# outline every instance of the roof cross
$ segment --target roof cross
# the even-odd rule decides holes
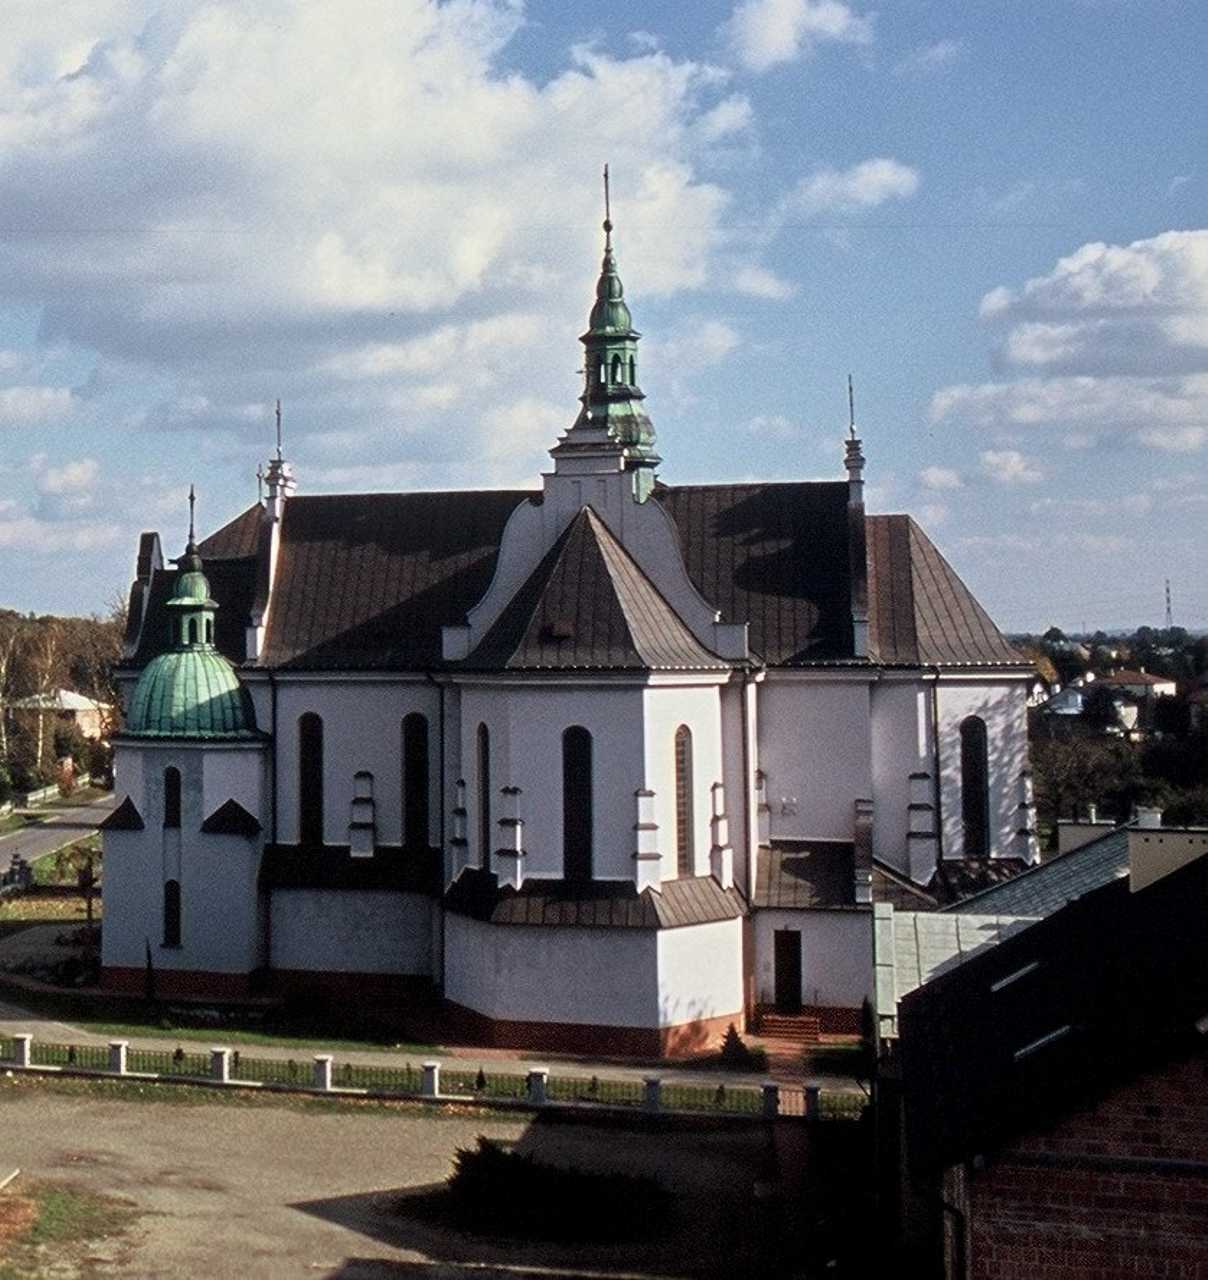
[[[275,413],[276,425],[276,457],[278,461],[282,460],[282,418],[281,401],[278,397],[276,401]]]
[[[605,204],[605,219],[603,227],[606,233],[606,250],[611,248],[611,235],[612,225],[610,207],[610,190],[609,167],[606,162],[603,173]]]
[[[194,486],[191,483],[190,487],[188,500],[189,504],[189,524],[188,543],[191,548],[195,544],[195,506],[196,498]]]
[[[852,375],[849,372],[848,379],[849,421],[849,430],[850,438],[854,440],[856,436],[854,404],[854,391]]]

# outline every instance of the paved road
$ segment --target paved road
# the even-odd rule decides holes
[[[51,815],[44,821],[0,837],[0,872],[8,870],[16,854],[30,862],[92,832],[113,808],[115,798],[112,793],[106,793],[86,804],[58,808],[48,805],[45,811]]]

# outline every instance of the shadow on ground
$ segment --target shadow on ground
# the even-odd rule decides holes
[[[412,1253],[426,1261],[380,1261],[352,1256],[330,1276],[345,1280],[379,1277],[427,1276],[532,1277],[639,1275],[657,1277],[781,1276],[793,1242],[775,1152],[762,1128],[681,1134],[604,1133],[597,1127],[542,1123],[538,1119],[512,1148],[564,1166],[654,1176],[671,1194],[671,1206],[654,1221],[642,1222],[643,1205],[631,1206],[637,1229],[625,1240],[580,1242],[468,1234],[456,1222],[443,1182],[296,1203],[293,1208],[338,1225],[388,1247]],[[775,1185],[782,1194],[766,1194]]]

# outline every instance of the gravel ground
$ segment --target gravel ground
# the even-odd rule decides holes
[[[524,1276],[719,1275],[753,1274],[742,1262],[758,1242],[752,1189],[765,1139],[760,1131],[661,1134],[474,1114],[315,1112],[272,1106],[173,1105],[156,1102],[115,1101],[0,1081],[0,1163],[31,1178],[65,1180],[131,1201],[143,1215],[126,1238],[92,1247],[89,1262],[95,1276],[236,1278],[241,1280],[312,1275],[335,1278],[423,1276],[431,1280]],[[443,1182],[456,1147],[471,1144],[483,1133],[558,1163],[655,1173],[678,1196],[676,1219],[663,1239],[649,1245],[580,1250],[473,1240],[397,1214],[398,1196]]]

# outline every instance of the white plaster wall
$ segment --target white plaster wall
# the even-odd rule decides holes
[[[398,892],[303,889],[274,889],[271,904],[271,962],[274,969],[386,974],[430,975],[432,971],[432,903],[424,895]]]
[[[772,837],[852,839],[855,799],[872,795],[871,738],[869,684],[867,678],[851,681],[772,674],[759,687],[759,764],[767,777]],[[796,797],[797,814],[784,813],[783,797]]]
[[[118,742],[114,748],[114,790],[118,805],[124,796],[129,796],[145,820],[143,754],[141,750]]]
[[[830,1007],[858,1007],[866,996],[871,998],[873,986],[872,911],[789,911],[768,909],[754,912],[756,998],[759,1003],[770,1004],[775,1001],[774,932],[783,929],[799,930],[802,938],[802,999],[804,1003]]]
[[[502,813],[501,787],[521,787],[520,816],[524,819],[525,877],[558,878],[563,875],[562,734],[571,725],[581,725],[593,735],[593,868],[596,879],[633,879],[635,791],[642,786],[642,687],[637,685],[544,685],[463,685],[461,691],[461,760],[467,787],[468,832],[471,862],[478,866],[478,808],[477,735],[479,723],[487,724],[491,737],[492,822]],[[492,853],[499,843],[498,826],[493,826]]]
[[[742,681],[734,680],[719,689],[721,729],[721,755],[729,838],[734,854],[733,864],[736,884],[745,894],[750,891],[748,826],[751,803],[749,779],[744,773],[743,736],[744,709]],[[755,754],[756,745],[752,740],[749,750],[748,770]]]
[[[658,931],[658,1017],[660,1026],[673,1026],[689,1022],[732,1015],[740,1021],[743,1008],[742,919],[736,919]]]
[[[655,792],[654,811],[659,830],[660,878],[669,880],[677,877],[677,858],[675,802],[675,735],[680,725],[687,725],[692,735],[694,835],[694,875],[709,874],[711,785],[723,778],[720,691],[716,685],[682,687],[649,687],[643,695],[644,713],[645,786]]]
[[[299,839],[298,754],[298,721],[306,711],[322,717],[324,730],[324,839],[329,844],[346,844],[354,773],[364,770],[373,774],[377,837],[380,843],[397,844],[401,841],[402,816],[401,739],[403,718],[415,710],[429,717],[430,841],[438,840],[441,797],[439,777],[440,744],[439,691],[429,682],[421,680],[341,680],[338,676],[322,680],[278,680],[278,736],[276,758],[278,777],[278,840],[292,844]]]
[[[445,918],[445,996],[456,1003],[496,1019],[641,1027],[659,1026],[658,957],[655,930],[495,926],[450,913]]]
[[[267,830],[269,822],[268,803],[268,750],[263,745],[252,748],[207,748],[203,754],[202,786],[203,790],[201,809],[203,820],[232,798],[260,821],[263,829]]]
[[[1018,807],[1020,799],[1019,777],[1028,760],[1026,710],[1027,678],[984,680],[968,677],[946,677],[940,680],[939,700],[943,857],[964,857],[962,822],[960,724],[967,716],[978,715],[986,722],[988,740],[991,841],[991,856],[1019,856],[1026,851],[1014,836],[1024,817]]]
[[[930,686],[922,681],[887,679],[873,685],[871,691],[871,740],[874,813],[873,844],[875,856],[908,875],[910,869],[907,833],[909,823],[910,773],[924,771],[933,774]],[[927,798],[930,803],[932,790],[929,785]]]

